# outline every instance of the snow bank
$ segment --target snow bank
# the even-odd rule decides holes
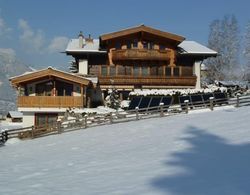
[[[151,89],[139,90],[141,89],[136,89],[132,92],[130,92],[129,96],[141,96],[158,95],[162,95],[166,96],[169,95],[171,96],[176,94],[185,95],[189,94],[206,93],[211,93],[217,91],[226,92],[227,90],[227,88],[223,87],[218,87],[214,85],[208,85],[208,87],[207,88],[197,89],[158,89],[160,90],[155,89],[149,90]]]
[[[159,118],[154,118],[125,123],[101,126],[82,130],[25,141],[9,146],[0,147],[1,158],[0,163],[0,194],[17,194],[21,195],[32,194],[42,195],[47,194],[59,195],[74,194],[103,194],[114,195],[118,194],[177,195],[183,194],[188,195],[200,194],[204,195],[219,194],[250,194],[250,166],[250,135],[249,130],[250,122],[249,118],[250,107],[224,109],[196,114],[190,114]]]
[[[5,144],[5,146],[16,144],[20,142],[21,142],[21,140],[17,138],[10,138],[12,139],[8,139]]]

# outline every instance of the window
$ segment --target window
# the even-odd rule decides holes
[[[157,75],[158,70],[156,69],[159,67],[155,66],[152,66],[150,70],[150,75],[154,76]]]
[[[144,49],[148,49],[148,42],[144,41],[143,42],[143,47]]]
[[[117,67],[117,74],[120,75],[125,75],[125,67],[120,65],[120,66]]]
[[[136,40],[134,40],[132,44],[132,48],[138,48],[138,41]]]
[[[174,67],[174,76],[179,76],[179,67]]]
[[[71,96],[73,91],[73,84],[68,83],[61,81],[56,81],[56,84],[57,96]]]
[[[116,42],[115,45],[116,50],[117,49],[121,49],[121,43],[120,42]]]
[[[131,42],[129,42],[131,41],[127,42],[127,49],[131,49]]]
[[[131,75],[131,67],[129,66],[125,66],[125,75]]]
[[[166,67],[165,72],[166,76],[171,76],[171,67]]]
[[[102,66],[101,69],[101,75],[103,76],[107,76],[107,67],[106,66]]]
[[[50,127],[55,126],[55,125],[57,121],[58,114],[52,113],[36,113],[35,116],[35,126],[38,127]]]
[[[150,42],[149,41],[148,48],[150,49],[154,49],[154,43]]]
[[[152,42],[143,41],[143,48],[146,49],[154,49],[154,43]]]
[[[134,66],[133,73],[134,76],[139,76],[140,74],[140,70],[138,66]]]
[[[162,45],[160,45],[159,48],[161,50],[165,50],[166,48],[166,46]]]
[[[163,75],[163,67],[161,66],[159,67],[158,68],[158,75],[161,76]]]
[[[46,82],[40,83],[36,85],[36,95],[39,96],[50,96],[52,95],[53,83],[52,81],[48,81]]]
[[[142,76],[148,76],[149,75],[148,72],[148,66],[142,66]]]
[[[110,66],[110,76],[115,76],[116,74],[116,67],[114,66]]]

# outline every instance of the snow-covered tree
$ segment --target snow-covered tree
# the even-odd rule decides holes
[[[220,80],[224,79],[224,76],[222,62],[223,60],[221,55],[220,54],[222,53],[223,49],[222,45],[223,39],[222,35],[221,22],[220,20],[214,20],[210,25],[210,31],[208,41],[208,47],[218,52],[219,54],[220,55],[215,58],[211,58],[206,61],[206,63],[208,70],[208,78],[213,81],[216,80]]]
[[[237,20],[235,16],[231,15],[232,16],[226,16],[221,20],[215,20],[211,23],[210,28],[210,32],[208,42],[208,47],[218,52],[218,56],[207,61],[208,72],[208,76],[209,76],[211,80],[230,80],[235,79],[240,68],[239,63],[239,52],[240,48],[239,29]]]
[[[108,92],[109,95],[107,96],[105,100],[106,100],[106,102],[107,106],[114,109],[118,109],[120,107],[120,103],[119,94],[117,90],[113,85],[112,83],[112,85]]]
[[[244,47],[243,54],[245,59],[244,72],[244,79],[249,80],[250,80],[250,22],[249,20],[246,26],[246,30],[244,38]]]

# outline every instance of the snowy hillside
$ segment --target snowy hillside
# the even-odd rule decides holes
[[[0,194],[50,194],[54,195],[71,194],[100,194],[104,195],[119,194],[171,194],[176,195],[185,194],[189,195],[220,194],[232,195],[239,194],[243,195],[250,194],[250,128],[250,107],[242,108],[225,108],[221,110],[172,116],[172,117],[157,118],[91,128],[85,130],[77,131],[25,141],[9,140],[5,146],[0,148]]]

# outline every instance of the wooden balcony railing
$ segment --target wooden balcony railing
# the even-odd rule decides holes
[[[175,76],[169,77],[158,76],[142,77],[136,77],[124,75],[125,76],[101,76],[99,77],[99,81],[100,85],[111,85],[111,79],[114,85],[148,85],[175,86],[195,86],[196,82],[196,76],[183,76],[173,77]]]
[[[117,60],[169,60],[170,56],[170,51],[166,50],[162,50],[150,49],[152,50],[144,49],[118,49],[120,50],[116,50],[112,51],[112,58],[114,61]]]
[[[79,96],[80,97],[74,96],[19,96],[17,100],[17,106],[20,107],[48,107],[59,108],[78,107],[83,107],[83,97]]]

